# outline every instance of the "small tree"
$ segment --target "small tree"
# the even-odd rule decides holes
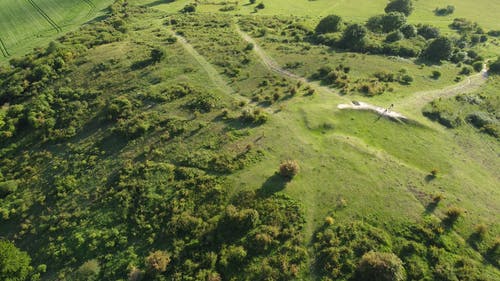
[[[81,265],[75,272],[75,276],[74,280],[77,281],[97,281],[98,279],[99,273],[101,268],[97,260],[93,259],[86,262]]]
[[[498,57],[497,60],[489,65],[489,72],[493,74],[500,74],[500,57]]]
[[[31,270],[30,263],[31,259],[27,253],[20,250],[12,243],[4,240],[0,240],[0,280],[12,281],[21,280],[26,280]]]
[[[194,4],[189,4],[185,6],[184,7],[180,12],[183,13],[192,13],[196,12],[196,5]]]
[[[363,281],[373,280],[382,281],[402,281],[406,279],[406,273],[402,262],[395,254],[391,253],[385,253],[375,252],[371,251],[363,255],[359,264],[357,273],[358,275],[358,280]]]
[[[408,16],[412,13],[413,9],[413,5],[411,0],[393,0],[389,2],[385,8],[385,12],[387,13],[392,12],[400,12]]]
[[[344,30],[342,38],[342,44],[346,47],[348,48],[356,51],[364,49],[365,45],[365,38],[367,34],[367,29],[363,25],[357,24],[351,24]]]
[[[297,161],[295,160],[286,160],[282,162],[279,167],[279,171],[280,175],[286,178],[290,179],[294,177],[294,176],[298,174],[300,168]]]
[[[431,77],[436,80],[440,78],[442,74],[441,73],[440,71],[434,70],[433,72],[432,70],[432,74]]]
[[[342,23],[342,18],[336,15],[328,15],[319,22],[315,29],[316,33],[329,33],[336,32],[340,30]]]
[[[430,60],[433,61],[438,62],[442,60],[446,60],[449,59],[452,53],[452,43],[450,39],[446,37],[439,37],[430,43],[426,50],[424,52],[425,57]]]
[[[148,275],[149,274],[157,274],[166,271],[167,267],[170,262],[170,255],[165,251],[157,250],[159,251],[152,252],[149,254],[145,261]]]
[[[159,48],[155,48],[151,51],[150,55],[152,62],[155,63],[160,62],[165,56],[165,51]]]

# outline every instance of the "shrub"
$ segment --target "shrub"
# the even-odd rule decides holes
[[[12,281],[21,280],[26,280],[31,270],[30,265],[31,259],[27,253],[19,250],[13,243],[4,240],[0,240],[0,280],[8,280]]]
[[[477,235],[480,238],[484,238],[488,230],[486,224],[482,223],[475,225],[474,231]]]
[[[298,162],[295,160],[286,160],[282,162],[279,167],[279,171],[280,175],[286,178],[290,179],[297,175],[299,171],[300,168]]]
[[[316,33],[322,34],[323,33],[331,33],[336,32],[340,30],[342,23],[342,18],[336,15],[328,15],[319,22],[315,29]]]
[[[444,195],[441,193],[437,193],[439,194],[436,194],[433,196],[432,201],[436,204],[437,204],[443,200],[444,199]]]
[[[472,68],[468,66],[464,66],[464,68],[463,66],[459,73],[461,75],[470,75],[472,72]]]
[[[203,92],[205,93],[200,93],[195,97],[188,102],[187,105],[190,109],[203,111],[204,112],[209,112],[217,106],[220,100],[220,98],[216,95],[212,93],[208,92]]]
[[[490,63],[489,68],[489,73],[496,74],[500,74],[500,57],[498,57],[496,61],[492,63]]]
[[[417,31],[418,35],[420,35],[426,39],[430,39],[439,37],[440,33],[438,28],[431,26],[426,24],[419,27],[418,27]]]
[[[358,280],[362,281],[366,280],[389,281],[402,281],[406,279],[406,273],[402,262],[395,254],[391,253],[383,253],[371,251],[362,256],[358,266]]]
[[[157,48],[153,48],[155,49],[151,50],[150,57],[152,62],[155,63],[160,62],[165,56],[165,51],[163,49]]]
[[[411,0],[391,0],[386,6],[384,10],[386,13],[393,12],[399,12],[404,14],[408,16],[412,13],[413,9],[413,5]]]
[[[354,51],[362,51],[365,47],[366,43],[365,38],[368,32],[366,28],[362,25],[358,24],[351,24],[344,30],[341,41],[343,46],[350,49]]]
[[[404,37],[403,33],[400,31],[398,30],[391,33],[386,36],[386,41],[389,42],[395,42],[403,39]]]
[[[325,224],[328,225],[333,225],[334,221],[334,220],[331,216],[327,216],[325,219]]]
[[[182,13],[192,13],[196,12],[196,5],[194,4],[189,4],[185,6],[181,9],[180,13],[181,12]]]
[[[426,50],[424,52],[424,56],[428,59],[432,61],[438,62],[442,60],[446,60],[450,58],[452,50],[452,43],[450,39],[446,37],[439,37],[430,43]]]
[[[431,78],[436,79],[436,80],[440,78],[442,74],[441,73],[440,71],[435,70],[433,71],[432,72]]]
[[[480,111],[470,113],[466,118],[467,121],[475,127],[479,129],[485,126],[486,125],[491,124],[495,122],[494,117],[491,117],[488,113]]]
[[[98,261],[94,259],[86,262],[79,267],[74,274],[75,276],[74,280],[77,281],[97,281],[101,269]]]
[[[448,7],[442,8],[436,8],[434,11],[435,15],[440,16],[444,16],[449,15],[454,13],[455,7],[451,5],[446,6]]]
[[[463,215],[464,211],[465,210],[459,207],[453,206],[447,209],[445,213],[446,217],[446,220],[452,222],[456,221],[459,217]]]
[[[258,108],[253,110],[247,108],[243,110],[241,115],[240,118],[241,119],[246,122],[250,122],[256,124],[261,124],[265,123],[268,119],[268,115],[262,110]]]
[[[165,272],[170,262],[170,255],[165,251],[158,250],[153,252],[152,252],[146,257],[145,262],[148,273],[152,273],[154,274],[158,273]]]
[[[439,170],[435,168],[431,170],[430,173],[431,177],[436,178],[438,176]]]
[[[8,180],[10,181],[0,182],[0,198],[6,197],[8,195],[15,192],[17,190],[18,186],[18,182],[14,180]]]
[[[400,81],[402,84],[407,85],[411,84],[414,80],[413,77],[407,74],[405,74],[401,76]]]
[[[390,12],[382,17],[381,21],[382,31],[385,33],[395,30],[399,29],[401,27],[406,23],[406,19],[405,15],[399,12]]]
[[[414,25],[408,24],[404,24],[400,29],[400,30],[406,38],[411,38],[417,36],[417,29]]]

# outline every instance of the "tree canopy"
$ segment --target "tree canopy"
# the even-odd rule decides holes
[[[26,280],[31,270],[30,263],[31,259],[27,253],[18,249],[13,243],[4,240],[0,240],[0,280],[7,281],[21,281]]]
[[[430,43],[426,50],[425,50],[424,54],[426,58],[432,61],[438,62],[442,60],[446,60],[451,56],[452,50],[452,43],[450,39],[446,37],[439,37]]]
[[[412,13],[413,9],[413,5],[411,0],[393,0],[389,2],[385,8],[385,12],[387,13],[392,12],[400,12],[408,16]]]
[[[342,18],[336,15],[328,15],[319,22],[315,29],[316,33],[329,33],[336,32],[340,30],[342,23]]]

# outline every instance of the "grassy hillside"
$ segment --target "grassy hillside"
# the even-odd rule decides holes
[[[454,50],[467,53],[464,61],[434,63],[418,57],[401,57],[347,50],[315,40],[313,28],[319,16],[332,10],[352,21],[383,12],[384,1],[325,1],[265,1],[265,8],[252,15],[253,7],[239,1],[239,11],[220,12],[221,5],[199,3],[196,13],[178,13],[189,1],[115,1],[105,17],[67,33],[25,56],[10,58],[8,66],[0,66],[0,277],[30,280],[374,280],[499,280],[500,247],[499,134],[499,76],[471,69],[487,58],[473,53],[488,54],[494,39],[491,35],[485,43]],[[429,1],[415,1],[415,17],[424,20]],[[355,100],[384,107],[381,111],[357,108]],[[383,42],[382,35],[370,34],[372,42]],[[433,40],[417,39],[425,48]],[[456,2],[456,14],[467,5]],[[398,113],[405,117],[394,118],[387,111]],[[402,79],[405,75],[413,77],[409,84]]]

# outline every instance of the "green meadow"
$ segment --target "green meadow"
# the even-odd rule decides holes
[[[405,24],[432,24],[450,43],[448,56],[433,62],[429,46],[439,39],[414,36],[389,43],[385,34],[361,29],[365,40],[350,46],[346,34],[352,23],[364,23],[372,16],[382,14],[388,1],[267,0],[262,2],[234,1],[76,1],[34,0],[26,1],[3,1],[0,5],[0,36],[5,56],[0,59],[0,280],[210,280],[379,280],[383,281],[424,280],[499,280],[500,190],[500,121],[498,37],[484,32],[500,29],[496,16],[500,9],[498,1],[413,1],[414,10]],[[314,29],[320,20],[331,13],[343,18],[339,29],[324,36]],[[449,27],[455,17],[464,17],[485,29],[455,30]],[[456,9],[450,16],[436,16],[433,9],[451,5]]]

